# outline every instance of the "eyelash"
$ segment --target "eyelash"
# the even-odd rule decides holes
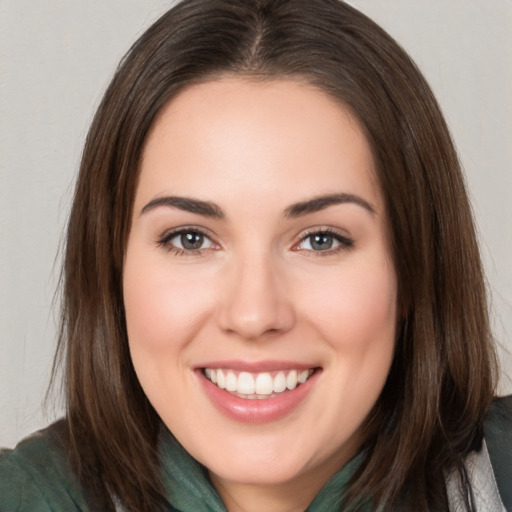
[[[200,235],[211,242],[214,245],[216,245],[206,231],[196,227],[184,227],[166,233],[157,239],[157,245],[172,253],[177,256],[182,256],[199,255],[206,249],[193,249],[187,250],[175,246],[170,243],[173,239],[181,235],[191,234]]]
[[[354,245],[354,241],[346,236],[342,235],[338,232],[331,228],[314,228],[305,232],[298,243],[293,246],[297,247],[309,238],[316,236],[326,236],[331,237],[340,244],[334,248],[321,251],[308,250],[309,253],[315,257],[324,257],[329,256],[352,249]],[[294,249],[299,251],[302,249]]]
[[[333,255],[343,251],[350,250],[354,245],[353,240],[345,236],[330,228],[319,229],[311,229],[303,233],[298,243],[293,246],[293,249],[297,251],[306,250],[315,257],[321,257]],[[179,248],[169,242],[178,236],[188,234],[199,235],[210,241],[212,245],[216,245],[206,231],[196,227],[184,227],[166,233],[157,239],[157,245],[163,248],[177,256],[183,256],[200,255],[205,250],[210,248],[200,249],[190,249],[190,250]],[[324,236],[331,237],[340,244],[335,248],[319,251],[307,249],[299,249],[298,246],[305,242],[309,238],[315,236]]]

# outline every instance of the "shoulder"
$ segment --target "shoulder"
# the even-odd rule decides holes
[[[489,433],[495,434],[499,432],[505,435],[510,439],[512,439],[511,425],[512,419],[512,395],[495,398],[487,414],[485,425],[486,431],[486,435]]]
[[[64,511],[87,511],[86,506],[77,483],[70,468],[64,447],[63,434],[65,427],[64,421],[60,421],[20,442],[14,450],[3,450],[0,455],[0,512],[9,512],[31,510],[59,512]]]
[[[505,397],[496,398],[489,410],[484,425],[484,431],[486,443],[493,470],[502,500],[505,505],[507,510],[512,510],[512,395]]]

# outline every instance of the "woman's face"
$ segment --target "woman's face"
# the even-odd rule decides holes
[[[294,81],[255,82],[238,78],[225,78],[187,88],[165,108],[153,126],[144,150],[124,268],[124,295],[129,343],[133,363],[143,389],[159,415],[183,446],[209,469],[216,486],[283,484],[302,481],[322,483],[355,454],[361,444],[361,426],[383,389],[393,356],[396,324],[397,282],[387,240],[386,210],[377,182],[371,151],[357,120],[346,110],[313,87]]]

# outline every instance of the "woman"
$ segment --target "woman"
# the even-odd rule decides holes
[[[482,510],[483,503],[493,511],[510,505],[505,450],[510,450],[510,399],[492,403],[495,374],[482,271],[471,214],[457,158],[441,113],[424,79],[403,51],[376,24],[338,0],[264,0],[246,3],[226,0],[185,0],[151,26],[125,57],[104,97],[88,135],[68,229],[64,278],[64,303],[59,356],[64,363],[67,398],[67,418],[4,456],[0,465],[3,510],[224,510],[232,511],[418,510]]]

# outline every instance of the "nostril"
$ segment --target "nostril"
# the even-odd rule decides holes
[[[269,295],[256,301],[240,300],[236,300],[229,304],[224,306],[219,313],[219,327],[227,333],[237,334],[243,338],[249,340],[256,340],[275,336],[288,331],[292,328],[295,323],[295,315],[292,304],[284,300],[277,300]]]

